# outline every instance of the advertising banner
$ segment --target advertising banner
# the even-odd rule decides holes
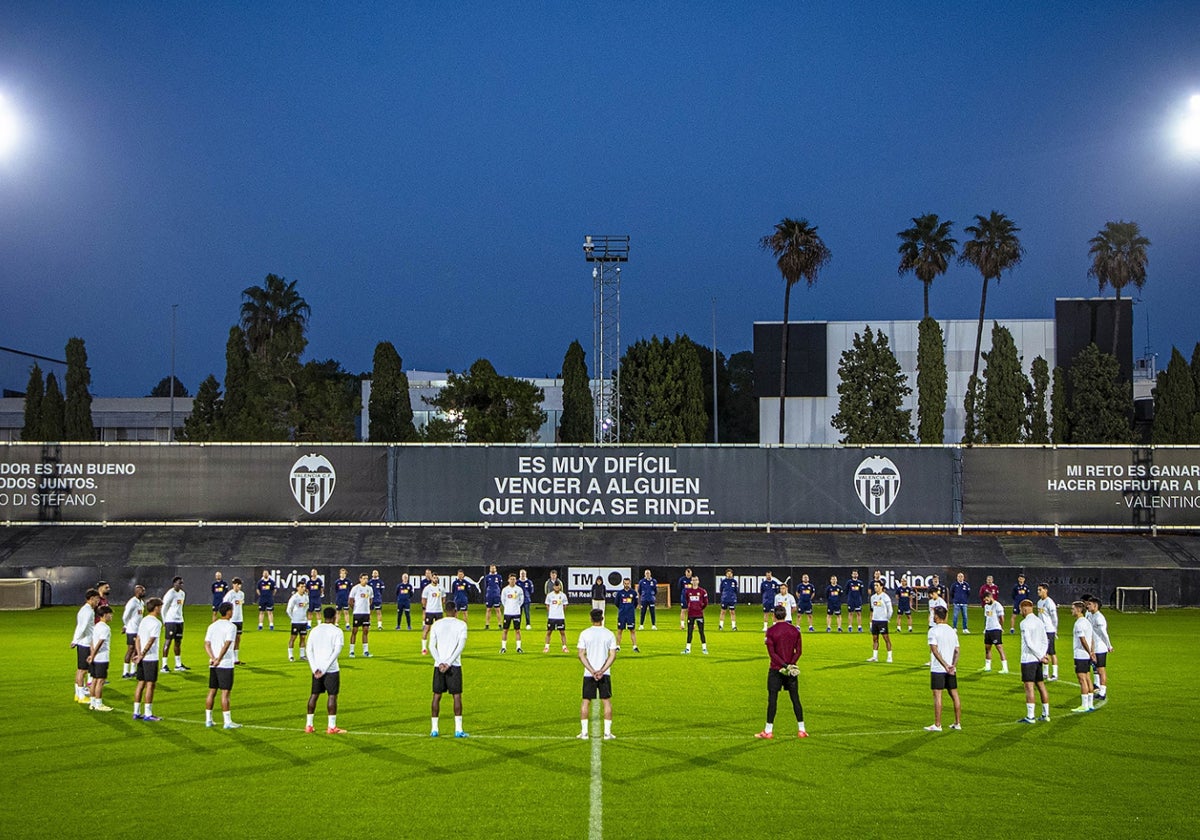
[[[665,524],[712,525],[764,522],[767,510],[767,450],[754,448],[676,447],[496,446],[492,447],[428,446],[394,446],[391,466],[393,485],[391,520],[404,523],[490,524]]]
[[[1128,527],[1147,530],[1152,526],[1200,526],[1200,447],[1062,447],[1056,448],[988,447],[963,449],[963,525],[1039,525]]]
[[[387,450],[386,446],[190,444],[127,444],[117,445],[66,443],[62,444],[9,444],[0,446],[0,520],[19,522],[120,522],[125,521],[226,522],[381,521],[387,510]]]
[[[954,503],[955,450],[944,448],[863,448],[774,449],[769,451],[769,522],[782,526],[879,524],[949,525],[958,523]]]

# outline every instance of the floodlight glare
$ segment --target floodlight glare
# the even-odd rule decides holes
[[[0,92],[0,159],[5,158],[16,148],[20,132],[16,113],[4,95]]]
[[[1185,152],[1191,154],[1200,154],[1200,94],[1193,94],[1189,100],[1189,107],[1179,126],[1178,133],[1178,141],[1181,149]]]

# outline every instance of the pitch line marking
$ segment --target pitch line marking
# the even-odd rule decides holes
[[[603,796],[601,750],[601,737],[593,736],[591,746],[590,788],[589,793],[590,802],[588,840],[603,840],[603,807],[602,802]],[[594,727],[598,719],[603,719],[599,713],[601,704],[598,699],[593,706],[589,727]]]

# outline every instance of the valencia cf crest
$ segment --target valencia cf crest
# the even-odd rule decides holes
[[[858,465],[854,477],[855,490],[859,499],[868,512],[876,516],[880,516],[889,509],[897,497],[901,483],[901,478],[897,467],[888,457],[874,456],[865,459]]]
[[[322,455],[309,454],[298,459],[291,468],[290,479],[292,493],[298,503],[308,514],[315,514],[325,505],[334,491],[336,479],[336,472],[330,461]]]

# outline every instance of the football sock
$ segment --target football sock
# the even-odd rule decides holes
[[[181,667],[182,663],[181,660],[181,656],[177,654],[175,657],[175,666],[177,669]]]
[[[1026,703],[1026,718],[1032,719],[1035,715],[1035,703]]]
[[[76,685],[75,688],[75,694],[77,698],[83,698],[87,696],[84,687]]]
[[[731,625],[732,629],[735,630],[737,629],[737,625],[736,622],[732,622]]]
[[[719,621],[719,629],[724,629],[724,621]]]
[[[133,714],[137,716],[140,712],[141,704],[136,702],[133,705]]]
[[[890,652],[888,652],[886,661],[889,663],[893,663],[893,654]]]
[[[1043,703],[1043,713],[1048,719],[1050,715],[1050,703]]]
[[[455,725],[455,732],[463,732],[463,718],[461,715],[457,715],[454,717]]]
[[[589,733],[588,732],[588,720],[585,718],[581,720],[581,735],[586,737]]]
[[[152,709],[152,703],[146,703],[144,707],[144,715],[148,717],[153,714]]]
[[[337,719],[336,713],[332,715],[328,715],[328,728],[333,729],[331,728],[336,728],[336,717]]]
[[[362,649],[364,654],[368,653],[369,652],[369,648],[367,644],[365,642]]]
[[[764,731],[769,734],[773,732],[773,723],[767,723],[764,728]]]
[[[306,727],[314,727],[314,720],[315,714],[306,714]]]
[[[604,719],[604,733],[606,736],[611,734],[612,724],[612,720],[608,719]]]
[[[206,724],[211,724],[213,719],[213,713],[211,709],[205,709],[205,718]]]
[[[232,717],[231,712],[227,711],[223,711],[223,720],[226,725],[232,723]]]
[[[799,721],[798,724],[798,731],[800,732],[804,732],[806,731],[805,724],[803,721]]]

